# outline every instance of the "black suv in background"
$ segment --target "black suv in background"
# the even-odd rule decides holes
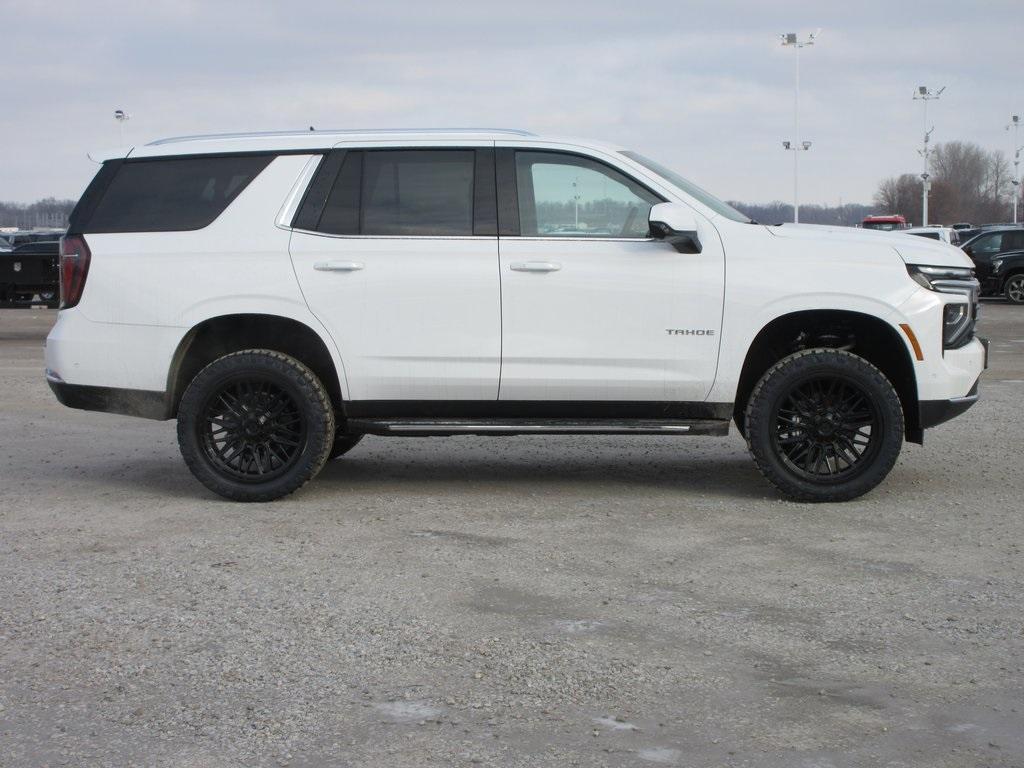
[[[981,284],[982,295],[997,295],[1001,293],[1013,304],[1024,304],[1024,228],[1008,226],[1003,228],[987,229],[963,244],[962,248],[975,264],[977,276]]]
[[[0,308],[29,307],[40,302],[54,309],[59,303],[59,240],[31,240],[15,246],[13,250],[0,252]]]

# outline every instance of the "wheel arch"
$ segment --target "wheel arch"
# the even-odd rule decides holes
[[[876,316],[856,311],[832,309],[796,310],[777,317],[761,328],[749,346],[739,376],[734,403],[734,419],[741,433],[745,433],[744,415],[747,403],[756,384],[768,369],[782,358],[802,349],[818,346],[848,349],[879,368],[894,386],[902,406],[906,428],[906,440],[920,443],[924,435],[920,422],[918,393],[916,375],[908,347],[897,328]]]
[[[324,384],[335,410],[343,413],[344,401],[340,373],[327,342],[318,332],[302,321],[280,315],[257,313],[235,313],[208,318],[193,326],[180,341],[172,357],[167,380],[168,417],[175,418],[183,392],[196,374],[211,362],[225,355],[251,348],[269,349],[289,355],[308,366]]]

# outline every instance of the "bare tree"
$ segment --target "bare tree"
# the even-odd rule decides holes
[[[930,219],[935,222],[953,223],[967,221],[976,223],[998,221],[1007,218],[1007,199],[1010,192],[1010,163],[1001,151],[990,152],[971,142],[954,141],[935,146],[932,162],[932,185],[929,199]],[[884,213],[899,213],[911,222],[921,222],[921,179],[912,173],[881,180],[874,200]]]
[[[877,207],[875,212],[879,214],[896,214],[904,216],[908,222],[915,223],[920,222],[922,214],[921,197],[921,181],[918,176],[911,174],[903,174],[897,177],[891,177],[882,181],[875,195],[874,201]]]

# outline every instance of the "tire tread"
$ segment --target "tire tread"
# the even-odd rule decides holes
[[[294,493],[315,477],[327,462],[335,438],[335,423],[334,408],[324,385],[312,370],[294,357],[270,349],[250,348],[225,355],[210,363],[198,373],[186,389],[179,407],[178,438],[184,460],[192,474],[210,490],[230,500],[242,502],[267,502]],[[267,487],[242,484],[223,479],[201,459],[197,450],[191,450],[191,421],[188,417],[199,404],[204,383],[215,375],[225,366],[256,355],[283,376],[291,378],[323,417],[308,425],[308,442],[313,452],[313,460],[306,463],[299,472],[291,472],[270,482]]]
[[[830,348],[810,348],[792,354],[781,359],[768,369],[755,386],[745,408],[745,437],[748,449],[754,457],[757,468],[767,481],[791,499],[802,502],[827,502],[846,501],[863,495],[879,484],[893,467],[901,451],[904,426],[902,405],[892,384],[878,368],[863,358],[851,352]],[[771,429],[772,415],[765,400],[765,391],[775,382],[795,369],[817,364],[828,365],[858,369],[878,378],[886,397],[878,406],[885,411],[885,419],[891,420],[889,436],[882,435],[883,444],[881,452],[875,459],[874,464],[863,473],[844,484],[815,486],[809,482],[790,476],[773,463],[755,442],[762,430]],[[892,439],[893,434],[899,435],[897,439]]]

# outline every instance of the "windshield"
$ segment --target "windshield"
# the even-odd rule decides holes
[[[670,169],[633,151],[621,151],[623,155],[638,163],[683,191],[717,213],[734,221],[745,223],[752,223],[751,219],[734,208],[689,181]]]
[[[895,222],[867,222],[862,225],[864,229],[874,229],[878,230],[891,231],[903,228],[903,225]]]

